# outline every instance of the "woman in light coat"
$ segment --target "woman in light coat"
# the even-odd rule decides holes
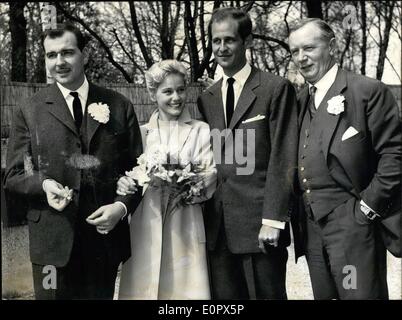
[[[201,203],[211,197],[216,187],[216,170],[211,147],[209,127],[206,123],[192,119],[185,104],[186,96],[186,70],[180,62],[173,60],[165,60],[153,65],[146,73],[146,82],[151,99],[157,103],[158,107],[151,117],[148,123],[141,127],[142,137],[145,153],[165,145],[169,152],[177,157],[182,165],[189,162],[201,164],[202,169],[201,173],[206,191],[202,197],[194,198],[191,204],[177,207],[163,219],[163,215],[165,203],[162,188],[154,187],[146,188],[142,202],[132,216],[130,224],[131,244],[131,258],[123,264],[119,290],[119,299],[210,299],[204,226]],[[133,193],[136,188],[133,180],[127,176],[119,179],[117,194]]]

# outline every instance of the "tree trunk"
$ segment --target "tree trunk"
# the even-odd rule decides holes
[[[24,16],[24,8],[27,2],[23,1],[17,2],[9,2],[10,14],[9,24],[11,36],[11,56],[12,60],[11,65],[11,81],[27,82],[27,69],[26,65],[27,51],[26,47],[27,45],[27,39],[26,20]]]
[[[153,59],[149,56],[147,49],[143,41],[139,27],[136,12],[135,6],[133,1],[129,1],[130,12],[131,16],[132,26],[139,45],[140,49],[146,63],[148,69],[149,68],[151,67],[153,63]]]
[[[361,67],[360,71],[362,75],[366,75],[366,69],[367,55],[366,50],[367,52],[367,19],[365,1],[361,0],[360,2],[361,10],[362,31],[362,37],[361,56],[362,56]]]
[[[199,71],[198,73],[201,77],[204,72],[204,70],[207,70],[208,76],[208,77],[213,78],[217,67],[217,64],[215,60],[210,67],[210,59],[212,55],[212,43],[209,38],[207,48],[199,67]],[[220,0],[216,0],[214,1],[213,10],[214,10],[220,7],[222,1]]]
[[[307,9],[307,13],[309,18],[318,18],[323,19],[322,6],[322,1],[318,0],[306,0]]]
[[[161,52],[162,60],[168,59],[172,59],[173,57],[173,53],[169,37],[169,10],[171,5],[170,1],[162,1],[162,15],[161,38]]]
[[[185,2],[185,7],[184,26],[187,43],[189,58],[190,56],[191,76],[191,81],[194,82],[203,75],[199,67],[199,57],[198,53],[196,36],[194,18],[191,13],[191,2],[187,0]]]
[[[391,26],[392,26],[392,18],[395,1],[391,1],[389,2],[381,2],[380,6],[380,12],[384,9],[385,26],[384,30],[382,43],[380,43],[380,48],[377,66],[376,79],[381,80],[383,73],[384,69],[384,65],[386,57],[386,54],[389,42]],[[378,17],[381,19],[381,16]],[[378,31],[381,33],[381,30]],[[379,27],[380,29],[380,24]]]

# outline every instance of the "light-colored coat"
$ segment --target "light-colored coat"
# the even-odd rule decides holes
[[[191,119],[186,108],[178,120],[177,125],[171,133],[167,149],[172,153],[178,152],[181,160],[201,161],[205,165],[203,172],[207,189],[206,197],[196,199],[194,204],[176,208],[162,224],[162,194],[160,188],[150,187],[146,189],[143,200],[131,218],[130,227],[132,255],[130,259],[123,265],[120,286],[119,299],[210,299],[210,294],[205,243],[205,234],[201,203],[211,197],[216,187],[216,170],[210,143],[209,127],[206,123]],[[160,132],[158,125],[158,111],[151,116],[149,123],[141,127],[145,151],[149,150],[158,145],[166,139]]]

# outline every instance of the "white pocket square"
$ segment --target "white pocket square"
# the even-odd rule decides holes
[[[241,122],[243,123],[247,123],[256,121],[260,120],[265,119],[265,116],[263,115],[258,114],[258,115],[252,118],[247,119]]]
[[[359,133],[354,127],[351,126],[343,133],[342,138],[341,140],[344,141],[354,136]]]

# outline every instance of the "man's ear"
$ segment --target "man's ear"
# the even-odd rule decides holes
[[[244,41],[246,49],[248,49],[252,47],[253,43],[253,38],[251,34],[247,36]]]
[[[89,60],[89,55],[88,50],[85,46],[82,51],[84,62],[84,66],[86,66]]]
[[[331,56],[334,56],[335,55],[336,45],[336,39],[334,38],[332,38],[329,43],[329,51]]]

